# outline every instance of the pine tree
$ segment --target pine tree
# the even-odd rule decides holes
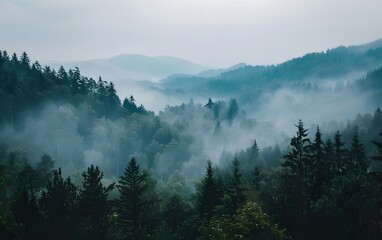
[[[324,182],[328,180],[329,178],[329,165],[324,153],[325,147],[324,142],[323,142],[321,137],[322,135],[318,126],[317,129],[315,136],[315,139],[312,145],[312,174],[311,179],[313,187],[314,186],[312,190],[312,194],[319,196],[321,195],[322,189]]]
[[[61,169],[53,171],[53,177],[52,181],[48,183],[46,191],[43,190],[39,203],[47,228],[47,235],[44,239],[73,239],[78,233],[76,231],[77,221],[76,217],[77,197],[77,189],[71,181],[69,177],[65,180],[62,178]]]
[[[210,120],[211,118],[211,112],[214,104],[211,99],[210,97],[208,101],[208,102],[204,107],[208,108],[210,113]]]
[[[260,153],[260,151],[256,140],[255,139],[252,146],[251,146],[249,159],[248,160],[248,165],[249,163],[248,167],[252,170],[255,164],[258,160]]]
[[[344,146],[344,144],[341,139],[341,135],[342,136],[338,130],[335,134],[334,141],[334,156],[336,167],[336,172],[339,173],[343,173],[346,171],[350,164],[350,161],[348,161],[348,153]]]
[[[242,177],[242,175],[240,171],[240,164],[239,160],[235,157],[232,163],[233,169],[233,173],[227,191],[228,195],[231,197],[232,205],[231,212],[232,214],[245,203],[245,197],[244,193],[245,189],[243,186]]]
[[[63,66],[60,66],[59,70],[58,71],[57,76],[60,81],[58,83],[59,85],[63,84],[64,85],[69,85],[68,75]]]
[[[229,124],[232,124],[233,121],[236,116],[238,115],[239,109],[236,99],[234,99],[230,101],[229,107],[227,113],[227,117]]]
[[[220,202],[220,198],[222,197],[222,192],[221,187],[218,181],[215,177],[214,171],[212,167],[212,164],[210,160],[208,160],[207,164],[205,177],[202,181],[197,193],[197,206],[201,219],[209,219],[213,216],[213,212],[216,207]]]
[[[354,135],[352,139],[352,145],[350,151],[350,155],[352,163],[353,166],[365,172],[367,171],[368,165],[367,159],[365,154],[365,150],[363,144],[359,141],[358,134],[358,129],[356,126]]]
[[[298,127],[297,135],[291,139],[291,143],[292,151],[283,157],[285,160],[282,165],[285,167],[289,167],[295,175],[302,179],[307,175],[310,155],[309,154],[311,146],[310,140],[311,139],[307,138],[308,132],[307,134],[308,129],[304,129],[304,126],[302,120],[299,120],[299,124],[294,126]]]
[[[80,190],[79,201],[79,205],[81,213],[84,219],[82,223],[83,225],[82,229],[84,230],[86,239],[106,239],[107,227],[108,225],[107,218],[109,210],[108,202],[107,198],[109,193],[114,187],[114,183],[107,187],[104,187],[101,182],[104,173],[100,172],[98,167],[90,166],[87,171],[82,173],[83,180],[82,184],[84,188]]]
[[[334,149],[334,145],[331,139],[328,139],[325,143],[324,148],[324,152],[325,158],[328,164],[329,171],[328,174],[328,179],[329,179],[337,172],[337,168],[335,158]]]
[[[21,65],[27,69],[31,68],[30,67],[30,60],[26,52],[23,52],[20,58],[20,61]]]
[[[143,234],[142,217],[144,209],[151,201],[144,201],[143,196],[146,191],[148,187],[146,180],[147,178],[147,174],[141,172],[137,163],[134,156],[129,162],[117,186],[119,190],[121,195],[118,204],[118,210],[120,222],[126,233],[126,239],[134,239],[138,240],[141,239]]]
[[[308,199],[307,192],[307,182],[308,174],[310,170],[310,153],[311,145],[310,140],[307,133],[308,129],[305,129],[302,120],[299,120],[299,124],[295,125],[298,129],[296,136],[292,138],[290,144],[292,148],[291,152],[284,156],[284,161],[281,166],[285,167],[290,168],[292,175],[296,177],[297,183],[299,190],[299,194],[298,198],[300,207],[304,217],[306,216],[307,204]]]

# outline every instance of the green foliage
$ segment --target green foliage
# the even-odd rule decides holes
[[[108,217],[109,211],[108,196],[109,192],[113,189],[114,183],[105,188],[102,184],[101,181],[103,177],[103,173],[99,169],[97,166],[95,168],[92,164],[87,170],[88,171],[82,173],[83,181],[79,196],[79,210],[83,219],[81,224],[84,232],[85,239],[106,239],[107,230],[108,224]]]
[[[271,223],[269,216],[262,211],[258,204],[251,202],[247,202],[243,207],[237,210],[233,216],[225,216],[216,219],[214,218],[207,222],[200,227],[201,231],[201,235],[200,240],[215,240],[250,239],[285,239],[286,237],[284,231],[279,228],[278,226]]]
[[[143,197],[148,187],[146,180],[148,175],[140,171],[139,166],[133,157],[129,162],[117,186],[119,190],[121,195],[118,204],[118,210],[120,223],[124,230],[126,238],[132,238],[137,240],[143,238],[144,227],[142,226],[143,220],[143,212],[145,208],[150,202],[145,201]]]
[[[353,138],[352,139],[352,144],[350,150],[350,157],[352,164],[354,167],[363,171],[366,172],[369,164],[368,165],[368,161],[366,157],[365,150],[363,145],[360,141],[358,135],[358,128],[356,127]]]
[[[231,202],[230,212],[233,213],[240,207],[244,204],[246,200],[245,197],[244,192],[245,190],[242,178],[242,174],[240,171],[240,163],[238,159],[236,158],[235,157],[232,163],[233,171],[232,176],[227,189],[227,194],[230,196],[232,203]]]
[[[222,191],[221,186],[215,176],[211,161],[208,160],[206,169],[206,173],[197,191],[197,206],[199,213],[201,219],[210,219],[213,215],[214,210],[219,203],[222,196]]]
[[[333,179],[327,186],[326,190],[322,197],[312,204],[313,218],[315,221],[316,225],[320,226],[320,231],[314,231],[315,239],[381,239],[382,233],[379,228],[378,223],[382,221],[379,212],[381,208],[382,198],[381,182],[364,172],[358,170],[348,172],[344,175],[336,175]]]
[[[310,147],[311,147],[309,138],[307,138],[308,132],[307,134],[308,129],[305,129],[302,120],[299,120],[298,125],[295,125],[298,129],[296,136],[292,138],[290,144],[292,148],[291,152],[284,156],[285,161],[282,165],[285,167],[289,167],[295,175],[299,177],[303,182],[303,179],[307,174],[309,170],[308,168],[310,163],[309,161]]]
[[[76,210],[77,212],[77,206],[78,196],[76,187],[74,186],[69,177],[65,181],[62,176],[61,169],[53,171],[53,180],[47,184],[46,191],[42,192],[39,203],[43,218],[47,229],[45,239],[69,239],[74,238],[78,232],[76,230],[78,226]]]

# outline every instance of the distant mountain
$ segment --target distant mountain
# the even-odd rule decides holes
[[[212,69],[201,72],[195,75],[195,76],[200,77],[212,77],[217,76],[225,72],[231,71],[234,70],[247,66],[248,65],[244,63],[240,63],[225,69]]]
[[[96,59],[83,61],[63,62],[43,62],[47,65],[58,69],[62,64],[66,70],[71,68],[78,67],[83,74],[96,79],[100,76],[106,80],[110,81],[131,80],[141,80],[158,81],[158,80],[174,74],[194,74],[211,69],[208,67],[196,64],[180,58],[165,56],[151,57],[142,55],[130,54],[125,54],[105,59]]]
[[[209,96],[213,95],[217,97],[227,97],[240,96],[240,98],[247,100],[254,97],[268,89],[275,89],[281,86],[305,83],[321,84],[328,80],[337,81],[346,79],[350,80],[354,80],[364,75],[368,72],[378,68],[382,65],[382,40],[378,40],[370,43],[358,46],[352,46],[346,47],[342,46],[322,52],[312,53],[293,59],[277,65],[265,66],[250,66],[248,65],[208,77],[203,77],[203,75],[171,77],[160,82],[160,87],[165,91],[182,94],[187,93],[191,95],[195,94]]]

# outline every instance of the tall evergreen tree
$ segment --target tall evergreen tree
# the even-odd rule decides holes
[[[290,144],[292,148],[291,152],[284,156],[284,161],[282,165],[285,167],[289,167],[295,175],[299,176],[302,180],[306,175],[309,169],[308,169],[310,154],[311,143],[309,138],[307,138],[308,134],[308,129],[305,129],[302,120],[299,120],[299,124],[295,125],[298,129],[296,136],[292,138]]]
[[[68,75],[63,66],[60,66],[59,70],[58,71],[57,76],[60,81],[58,83],[59,85],[63,84],[65,85],[69,85]]]
[[[201,219],[209,219],[213,216],[213,212],[216,207],[220,202],[222,195],[221,185],[220,185],[218,180],[215,177],[214,171],[212,167],[212,161],[208,160],[207,164],[205,177],[203,179],[197,193],[197,206]]]
[[[365,154],[365,150],[363,145],[360,141],[358,135],[358,129],[356,126],[355,130],[354,135],[352,139],[352,143],[350,151],[350,156],[352,165],[356,168],[366,172],[368,167],[368,164],[367,159]]]
[[[324,142],[322,140],[322,135],[318,126],[317,129],[315,136],[315,139],[312,145],[312,173],[311,177],[312,185],[314,186],[312,190],[312,194],[318,196],[321,194],[323,185],[325,181],[327,181],[329,177],[329,165],[328,161],[325,156],[324,152],[325,148]]]
[[[148,187],[146,180],[148,175],[140,171],[139,166],[136,161],[134,156],[129,162],[117,186],[119,190],[121,195],[118,204],[118,210],[120,222],[125,231],[126,235],[126,239],[135,239],[137,240],[142,239],[144,230],[142,225],[143,219],[142,219],[144,208],[151,202],[143,200],[143,196],[146,191]]]
[[[21,64],[24,68],[29,69],[30,67],[30,60],[26,52],[23,52],[20,58],[20,62]]]
[[[107,218],[109,211],[108,200],[107,200],[109,192],[114,188],[114,184],[109,185],[108,187],[104,187],[101,182],[104,173],[100,172],[98,167],[91,166],[86,170],[88,171],[82,173],[83,181],[82,183],[83,187],[80,191],[79,200],[79,205],[81,214],[83,218],[82,228],[85,233],[85,239],[106,239],[107,228],[108,224]]]
[[[329,180],[331,178],[333,174],[337,172],[337,168],[335,160],[334,147],[334,145],[331,139],[327,139],[324,146],[324,152],[325,158],[328,164],[329,168],[329,174],[328,176]]]
[[[68,177],[65,181],[62,176],[61,169],[53,171],[53,177],[52,181],[48,183],[46,191],[43,190],[39,203],[47,229],[45,239],[74,239],[78,236],[78,231],[76,231],[78,224],[76,216],[77,198],[77,189]]]
[[[210,112],[210,120],[211,118],[211,112],[214,104],[211,99],[210,97],[207,104],[206,103],[204,107],[208,108]]]
[[[350,164],[350,161],[348,161],[348,152],[344,146],[344,144],[341,139],[342,136],[338,130],[335,134],[334,139],[334,155],[336,167],[336,172],[339,173],[343,173],[346,171]]]
[[[299,203],[297,203],[301,208],[304,218],[307,210],[307,199],[308,201],[307,192],[307,179],[310,166],[310,155],[311,143],[307,133],[308,129],[305,129],[302,120],[299,120],[298,125],[295,125],[298,129],[296,136],[292,138],[290,143],[292,150],[288,154],[284,156],[284,161],[281,165],[285,167],[290,168],[292,175],[296,177],[297,182],[299,190]]]
[[[250,155],[248,160],[249,168],[253,169],[253,168],[258,160],[260,153],[260,151],[256,140],[254,140],[253,144],[250,149]]]
[[[232,214],[245,203],[245,197],[244,193],[245,189],[243,185],[242,174],[240,171],[240,164],[239,160],[235,157],[232,163],[233,171],[233,173],[228,187],[227,190],[228,195],[231,197],[232,205],[231,212]]]
[[[239,109],[236,99],[232,99],[230,102],[229,107],[227,111],[227,117],[229,124],[232,124],[233,121],[236,116],[238,115]]]

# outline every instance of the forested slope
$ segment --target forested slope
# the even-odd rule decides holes
[[[308,129],[302,120],[289,123],[295,133],[289,136],[277,132],[273,124],[248,117],[235,98],[225,101],[209,99],[206,105],[192,102],[175,106],[169,106],[156,116],[142,106],[137,107],[133,96],[121,102],[112,83],[82,76],[78,67],[67,72],[62,67],[58,71],[30,62],[25,52],[18,58],[14,53],[11,58],[4,50],[0,56],[0,132],[0,239],[224,239],[382,239],[382,183],[381,179],[382,139],[382,113],[379,107],[372,113],[361,114],[346,123],[327,123],[320,126],[315,123]],[[381,68],[370,72],[350,86],[377,92],[381,79]],[[314,89],[302,85],[299,91],[310,91]]]

